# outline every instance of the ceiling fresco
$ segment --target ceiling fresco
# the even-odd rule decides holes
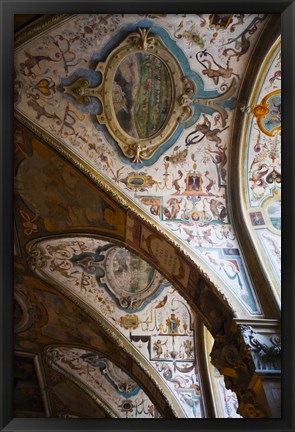
[[[76,230],[82,227],[86,230],[91,228],[91,230],[99,228],[99,231],[117,237],[122,238],[124,234],[125,220],[123,212],[111,201],[105,195],[101,196],[97,193],[97,189],[89,184],[83,175],[77,173],[77,171],[33,136],[27,137],[24,128],[16,124],[15,133],[15,175],[14,190],[17,197],[16,210],[16,216],[17,224],[25,239],[33,235],[39,235],[43,232],[57,232],[67,230]]]
[[[236,299],[247,312],[255,315],[262,313],[247,271],[227,210],[227,162],[239,87],[252,51],[269,19],[268,15],[128,15],[87,15],[69,16],[24,42],[18,39],[15,54],[15,66],[16,116],[44,138],[74,162],[89,170],[147,218],[157,224],[187,250],[203,271],[209,272],[224,290]]]
[[[280,283],[281,175],[281,69],[280,38],[272,47],[254,78],[249,66],[276,16],[263,14],[84,14],[44,16],[26,29],[22,29],[22,15],[16,22],[15,56],[14,199],[14,234],[15,273],[14,308],[15,390],[15,412],[17,417],[100,418],[240,418],[236,394],[226,388],[227,371],[221,376],[210,360],[214,340],[221,344],[242,321],[260,322],[278,318],[272,310],[274,299],[267,300],[251,272],[251,261],[240,231],[232,219],[236,216],[244,218],[268,278],[279,297]],[[233,204],[231,166],[234,151],[238,151],[240,172],[237,180],[241,198],[239,209]],[[250,75],[253,90],[248,102],[241,93]],[[222,353],[229,365],[238,347]],[[242,117],[243,129],[237,132],[235,128]],[[242,142],[236,145],[235,136],[240,133]]]
[[[106,326],[117,342],[121,340],[121,346],[140,360],[147,370],[147,374],[161,382],[168,393],[172,392],[184,417],[203,417],[201,389],[195,346],[196,335],[194,314],[189,305],[171,285],[151,267],[140,260],[131,252],[105,241],[84,237],[73,237],[71,238],[57,238],[34,242],[27,246],[32,270],[42,278],[50,282],[59,290],[74,301],[85,305],[89,313],[97,322]],[[125,281],[127,267],[129,280]],[[131,287],[126,294],[125,286]]]
[[[199,311],[210,330],[214,333],[226,323],[230,322],[231,311],[226,298],[220,295],[218,288],[213,293],[211,288],[205,284],[193,262],[166,239],[159,236],[155,228],[142,221],[132,212],[123,208],[61,156],[21,125],[16,122],[15,171],[15,253],[21,256],[26,256],[26,245],[28,241],[48,235],[64,235],[70,233],[89,233],[118,240],[136,252],[145,260],[158,269]],[[30,169],[34,176],[28,176],[26,171],[22,166]],[[42,166],[42,174],[38,175],[39,166]],[[213,311],[218,308],[218,315]],[[154,284],[149,287],[153,290]]]
[[[245,139],[248,144],[245,148],[246,153],[241,157],[246,159],[246,163],[242,162],[245,169],[244,177],[247,181],[243,192],[244,202],[247,212],[248,223],[261,252],[263,265],[267,267],[267,273],[274,288],[280,298],[281,270],[281,142],[281,50],[279,40],[273,47],[263,65],[263,69],[257,80],[257,85],[249,103],[250,114],[246,125]]]
[[[113,363],[102,355],[98,353],[88,352],[78,348],[68,347],[49,347],[45,349],[45,359],[51,366],[72,379],[79,385],[87,387],[87,393],[92,393],[92,397],[98,402],[111,417],[116,418],[161,418],[160,414],[147,396],[132,379]]]
[[[99,406],[97,402],[80,387],[60,372],[54,369],[45,362],[44,363],[44,368],[46,376],[48,392],[50,397],[51,417],[62,418],[109,418],[109,415]]]
[[[54,417],[69,415],[85,418],[93,418],[110,417],[110,413],[104,409],[105,403],[100,403],[98,393],[93,400],[93,391],[84,383],[81,387],[81,382],[75,384],[75,379],[68,374],[64,379],[57,379],[52,371],[51,364],[46,363],[45,348],[60,346],[81,349],[88,353],[99,352],[101,356],[122,368],[122,376],[129,375],[129,382],[136,380],[136,385],[145,387],[150,395],[151,394],[155,404],[160,407],[162,416],[166,418],[175,417],[156,381],[152,381],[141,364],[137,363],[129,353],[121,345],[112,333],[104,330],[99,323],[92,319],[87,309],[63,294],[58,290],[50,285],[50,280],[44,281],[32,275],[30,271],[18,264],[16,268],[16,281],[15,298],[16,322],[14,340],[15,351],[18,359],[19,353],[26,352],[30,359],[38,358],[38,365],[32,372],[32,376],[39,384],[36,388],[36,394],[41,391],[42,397],[47,400],[45,414],[39,416]],[[24,413],[29,417],[34,417],[34,395],[26,383],[25,388],[21,386],[15,390],[19,396],[17,408],[18,418]],[[91,413],[85,405],[77,404],[80,398],[89,398],[97,408]],[[28,401],[20,407],[22,397],[26,394]],[[24,320],[23,317],[31,316],[31,321]],[[70,395],[65,394],[67,388],[69,389]],[[154,415],[157,416],[157,410],[153,410]],[[75,389],[71,393],[72,383]],[[18,383],[16,375],[14,384]],[[22,321],[24,325],[20,328]],[[64,402],[62,406],[60,399]],[[77,395],[82,392],[82,396]]]

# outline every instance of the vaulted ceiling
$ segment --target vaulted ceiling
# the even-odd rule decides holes
[[[86,407],[78,407],[72,396],[65,396],[67,383],[71,382],[74,394],[85,393],[95,406],[93,417],[208,417],[214,411],[210,402],[209,380],[204,359],[204,338],[201,322],[214,334],[229,326],[233,317],[256,319],[278,317],[280,300],[280,193],[281,177],[280,154],[280,36],[279,17],[272,15],[215,14],[209,15],[137,15],[111,14],[106,15],[44,16],[16,33],[15,66],[15,222],[16,302],[16,353],[33,377],[33,367],[38,369],[39,383],[49,382],[50,393],[43,392],[44,409],[39,405],[32,411],[40,415],[90,417]],[[36,382],[31,380],[32,388],[38,393]]]

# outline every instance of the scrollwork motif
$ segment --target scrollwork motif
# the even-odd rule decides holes
[[[270,335],[270,327],[256,332],[250,325],[238,325],[236,330],[226,335],[217,335],[214,344],[211,355],[211,359],[212,363],[224,377],[226,389],[230,389],[236,393],[239,403],[238,413],[244,417],[249,418],[264,418],[269,417],[268,407],[263,404],[260,399],[252,388],[252,379],[255,374],[270,371],[276,372],[280,371],[281,339],[278,333]]]
[[[102,82],[96,87],[90,87],[89,81],[85,78],[81,77],[69,85],[64,87],[64,92],[76,99],[80,104],[89,105],[91,96],[100,99],[103,111],[96,116],[99,123],[105,125],[112,138],[116,141],[125,156],[137,164],[151,158],[157,149],[171,137],[180,123],[184,123],[191,118],[194,112],[194,102],[193,97],[196,91],[196,85],[191,79],[185,76],[177,60],[164,44],[159,36],[151,34],[151,29],[143,28],[138,28],[138,31],[130,34],[114,49],[109,54],[105,62],[99,62],[95,70],[102,74]],[[127,62],[138,68],[144,68],[135,79],[128,82],[128,86],[136,85],[136,88],[132,88],[132,96],[127,96],[131,90],[123,88],[118,82],[120,74],[125,72]],[[155,103],[158,95],[165,90],[165,104],[161,105]],[[120,120],[120,110],[124,110],[127,115],[129,120]],[[133,113],[140,108],[141,115]],[[133,108],[129,111],[131,103]]]
[[[249,348],[251,352],[257,369],[268,370],[281,370],[281,337],[277,334],[270,336],[272,337],[267,337],[263,335],[259,335],[254,329],[249,326],[241,326],[241,331]]]

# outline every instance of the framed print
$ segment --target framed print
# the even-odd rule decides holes
[[[294,83],[294,1],[244,3],[147,1],[47,2],[1,0],[2,59],[1,78],[2,135],[1,246],[1,431],[94,430],[247,430],[290,431],[294,430],[293,400],[293,241],[293,197]]]

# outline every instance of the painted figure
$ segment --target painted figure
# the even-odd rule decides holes
[[[187,357],[188,358],[192,358],[193,356],[193,349],[192,342],[190,340],[186,340],[184,343],[184,347],[185,353]]]
[[[177,319],[174,313],[171,313],[170,318],[168,318],[167,323],[167,324],[169,327],[169,332],[172,333],[178,333],[178,327],[180,322],[178,318]]]
[[[205,137],[209,142],[214,142],[216,146],[222,142],[221,138],[217,135],[227,129],[230,126],[227,126],[222,129],[214,128],[216,129],[211,129],[211,123],[208,118],[204,113],[203,115],[203,119],[204,119],[203,123],[198,123],[195,127],[195,131],[189,133],[185,140],[186,144],[186,146],[192,145],[198,143],[204,139]]]
[[[155,351],[157,357],[160,358],[161,354],[163,353],[163,349],[162,347],[166,342],[163,344],[162,345],[161,340],[159,338],[155,343],[154,341],[153,347],[153,351]]]

